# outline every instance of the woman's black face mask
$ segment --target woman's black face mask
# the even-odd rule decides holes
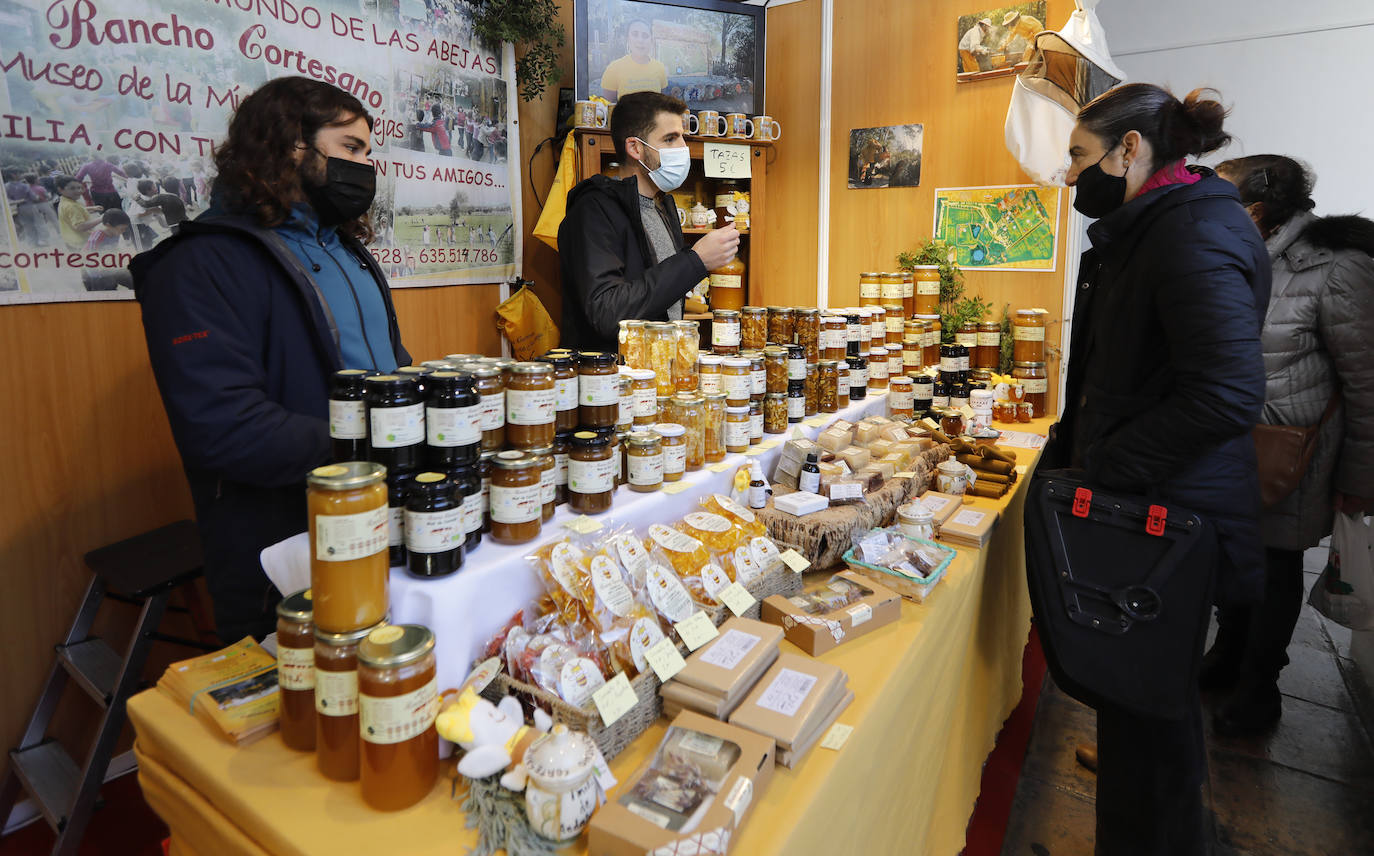
[[[1109,147],[1099,161],[1080,172],[1075,185],[1076,190],[1073,207],[1085,216],[1096,219],[1104,216],[1124,204],[1127,185],[1125,176],[1115,176],[1105,173],[1099,164],[1117,147],[1119,141]]]

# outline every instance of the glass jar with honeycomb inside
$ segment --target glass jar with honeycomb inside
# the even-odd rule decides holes
[[[659,381],[660,395],[670,395],[674,392],[695,391],[699,384],[698,363],[700,352],[700,324],[694,320],[679,320],[672,323],[676,331],[676,349],[671,372],[672,389],[666,392],[663,391],[664,386],[661,375]]]
[[[641,320],[620,320],[619,326],[618,340],[619,344],[619,353],[625,365],[637,369],[648,368],[646,352],[646,322]]]
[[[651,322],[646,327],[647,368],[655,373],[658,395],[671,395],[675,391],[674,378],[674,366],[678,348],[677,328],[671,322]]]

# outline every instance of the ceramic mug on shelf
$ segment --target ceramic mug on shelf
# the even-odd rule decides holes
[[[781,138],[781,125],[772,117],[767,115],[753,116],[753,139],[763,141],[774,141]]]
[[[755,124],[745,113],[728,113],[726,117],[726,136],[735,139],[747,139],[753,137],[755,130]]]
[[[696,132],[699,136],[716,137],[725,135],[727,128],[726,119],[719,112],[712,110],[703,110],[696,114],[699,122],[699,126]]]
[[[573,114],[575,127],[601,129],[607,127],[609,115],[606,104],[596,101],[584,100],[575,102],[575,108]]]
[[[682,113],[684,134],[697,136],[700,126],[700,119],[690,111]]]

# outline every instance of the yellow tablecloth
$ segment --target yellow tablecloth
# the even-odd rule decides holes
[[[840,719],[856,729],[841,751],[814,749],[795,770],[779,768],[731,850],[750,856],[778,853],[958,854],[964,846],[966,825],[979,791],[982,766],[1001,726],[1021,696],[1021,658],[1031,619],[1024,572],[1022,512],[1027,478],[1002,500],[970,499],[968,507],[1001,510],[1001,519],[986,550],[962,549],[925,605],[903,602],[901,620],[837,648],[822,658],[847,670],[856,699]],[[329,782],[316,772],[313,756],[285,749],[277,734],[237,749],[214,735],[160,692],[152,689],[131,699],[127,709],[136,728],[140,781],[148,802],[170,826],[174,854],[326,854],[390,852],[400,845],[409,854],[454,854],[475,841],[444,780],[424,802],[401,812],[382,815],[366,807],[355,786]],[[662,720],[612,763],[614,773],[623,783],[657,745],[665,724]],[[1022,463],[1033,463],[1038,454],[1018,449]],[[1044,434],[1047,419],[1025,427]]]

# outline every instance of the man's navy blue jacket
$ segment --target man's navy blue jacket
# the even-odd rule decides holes
[[[214,600],[217,628],[225,641],[270,631],[277,594],[263,573],[258,552],[264,547],[306,529],[304,478],[309,470],[329,461],[328,382],[331,373],[344,367],[332,313],[307,270],[279,236],[250,217],[226,214],[214,208],[181,225],[177,234],[136,257],[130,266],[142,314],[150,359],[189,482],[205,549],[207,581]],[[399,366],[411,361],[401,343],[394,307],[383,273],[360,242],[340,236],[360,265],[370,271],[382,294],[389,318],[390,336]]]

